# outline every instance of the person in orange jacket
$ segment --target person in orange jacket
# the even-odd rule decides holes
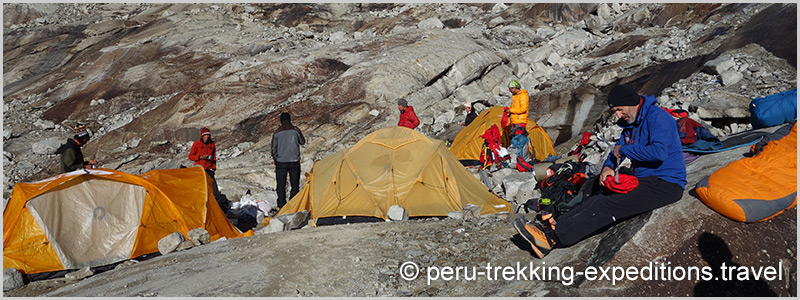
[[[523,127],[526,127],[528,116],[528,104],[529,102],[528,91],[521,89],[521,84],[516,80],[511,80],[508,86],[509,90],[512,94],[512,100],[510,106],[503,108],[510,113],[510,119],[511,125],[517,124]]]
[[[194,161],[194,165],[201,165],[212,180],[213,190],[213,194],[223,211],[227,212],[230,209],[229,202],[220,192],[215,178],[216,164],[216,150],[214,141],[212,140],[210,130],[206,127],[201,128],[201,138],[193,143],[188,156],[189,160]]]
[[[407,100],[402,98],[397,101],[398,107],[399,112],[400,110],[400,118],[398,124],[398,126],[406,127],[412,129],[416,128],[420,123],[420,122],[414,111],[413,107],[408,105]]]

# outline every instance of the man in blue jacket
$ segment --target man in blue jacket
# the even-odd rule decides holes
[[[582,204],[554,219],[546,220],[545,225],[530,223],[522,216],[514,220],[514,226],[523,238],[530,242],[537,257],[542,258],[555,246],[568,246],[576,243],[597,231],[619,221],[675,202],[682,198],[686,182],[686,169],[679,136],[675,120],[665,111],[657,105],[655,96],[641,96],[631,87],[623,85],[613,87],[608,96],[608,104],[619,119],[618,123],[623,129],[621,136],[603,166],[598,182],[603,187],[608,176],[615,177],[618,166],[626,157],[630,159],[634,175],[638,180],[638,186],[625,193],[600,194],[586,198]]]

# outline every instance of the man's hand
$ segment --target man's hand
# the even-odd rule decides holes
[[[599,185],[605,187],[605,185],[604,183],[606,179],[608,176],[612,176],[612,177],[616,175],[615,171],[611,168],[607,166],[605,166],[602,171],[599,177],[599,182],[598,180]]]
[[[89,164],[92,165],[96,165],[99,163],[95,160],[93,159],[89,161]]]
[[[620,153],[619,154],[619,150],[621,146],[622,145],[618,145],[614,147],[613,153],[616,158],[620,158],[622,157]]]

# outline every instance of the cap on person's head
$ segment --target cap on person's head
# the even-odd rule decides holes
[[[464,104],[463,102],[464,107],[470,107],[473,105],[469,102],[465,102]]]
[[[210,131],[207,127],[203,127],[201,130],[201,136],[206,135],[211,135]]]
[[[631,87],[627,85],[617,85],[610,90],[608,97],[608,105],[612,108],[618,106],[634,106],[638,105],[640,101],[640,97],[638,93]]]
[[[84,125],[80,123],[77,123],[75,127],[73,127],[73,131],[75,132],[74,139],[79,141],[82,143],[90,139],[91,133],[89,129]]]
[[[285,112],[282,112],[280,116],[280,121],[282,122],[291,121],[291,115],[289,113]]]
[[[508,85],[508,88],[516,88],[521,89],[521,84],[516,80],[511,80]]]
[[[84,143],[90,139],[90,135],[88,131],[85,131],[74,135],[74,139],[82,143]]]
[[[404,107],[408,107],[408,103],[406,99],[402,98],[401,98],[397,100],[397,105]]]

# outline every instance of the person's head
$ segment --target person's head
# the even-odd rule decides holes
[[[608,105],[615,113],[619,119],[624,120],[628,123],[631,124],[635,122],[642,102],[641,97],[632,87],[625,85],[617,85],[610,90],[608,97]]]
[[[402,98],[401,98],[397,100],[397,106],[400,111],[404,111],[408,106],[408,103],[406,99]]]
[[[289,124],[291,121],[291,115],[287,112],[282,112],[280,116],[280,122],[283,124],[288,122]]]
[[[472,108],[472,104],[470,102],[466,102],[462,105],[464,105],[464,108],[467,113],[471,112]]]
[[[74,138],[74,140],[78,146],[82,146],[86,144],[90,138],[90,135],[88,131],[85,131],[74,135],[73,140]]]
[[[211,137],[211,135],[210,131],[207,127],[203,127],[201,130],[201,140],[205,143],[209,141]]]
[[[513,94],[515,95],[519,92],[521,88],[521,84],[516,80],[511,80],[508,85],[509,91]]]

